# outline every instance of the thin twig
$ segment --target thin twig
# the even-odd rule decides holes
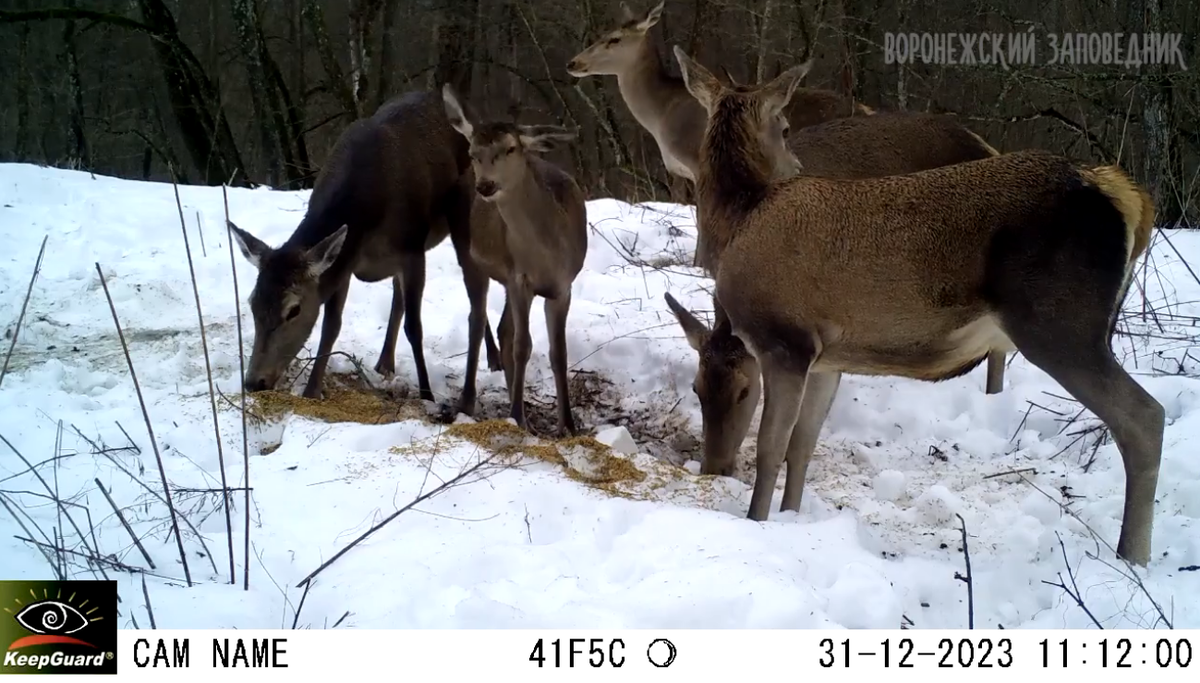
[[[141,576],[142,590],[146,606],[150,621],[151,629],[157,629],[156,622],[144,574]]]
[[[1103,626],[1083,601],[1078,587],[1076,581],[1075,574],[1070,565],[1066,550],[1060,534],[1056,532],[1067,573],[1071,586],[1068,587],[1062,577],[1061,573],[1058,574],[1059,578],[1059,583],[1050,582],[1043,580],[1042,583],[1059,588],[1071,598],[1084,612],[1096,627],[1104,630]]]
[[[200,211],[197,209],[196,214],[197,228],[202,247],[202,254],[206,259],[207,255],[203,227]]]
[[[113,510],[116,516],[132,539],[148,565],[152,569],[157,569],[155,564],[139,539],[109,493],[97,477],[94,481],[98,488]]]
[[[0,385],[2,385],[4,377],[6,376],[12,354],[15,348],[32,290],[40,270],[45,248],[48,238],[48,233],[43,239],[38,255],[35,262],[35,267],[28,286],[27,290],[12,337],[9,348],[6,354],[3,367],[0,371]]]
[[[42,485],[76,532],[85,548],[94,555],[99,555],[98,549],[92,548],[81,529],[67,510],[65,504],[55,493],[43,476],[35,469],[27,458],[10,442],[1,434],[0,439],[29,469]],[[107,580],[107,576],[101,566],[100,573]]]
[[[494,457],[494,453],[483,459],[437,487],[415,498],[409,503],[388,516],[352,541],[297,584],[297,588],[305,585],[355,546],[402,514],[419,504],[453,487],[464,480],[468,476],[490,463]]]
[[[5,499],[4,496],[0,495],[0,503],[10,514],[27,536],[32,537],[33,535],[25,524]],[[50,565],[58,580],[64,580],[66,578],[61,569],[50,556],[46,549],[40,546],[36,546]]]
[[[969,554],[969,548],[967,532],[965,521],[961,514],[956,513],[960,523],[966,574],[965,576],[955,573],[955,578],[965,583],[967,588],[968,600],[968,629],[974,629],[973,578]]]
[[[222,497],[226,523],[229,567],[231,585],[236,583],[233,542],[231,510],[226,471],[223,453],[223,446],[220,434],[210,359],[207,347],[206,335],[199,294],[185,221],[177,183],[173,168],[171,169],[174,192],[180,219],[191,280],[193,288],[208,385],[214,432],[223,491]]]
[[[245,372],[243,338],[240,303],[236,266],[233,247],[232,223],[229,218],[228,198],[226,185],[222,185],[222,189],[227,229],[227,238],[230,257],[234,293],[239,362],[239,374],[243,388],[241,392],[241,414],[245,494],[244,505],[245,522],[244,535],[244,590],[249,591],[250,526],[250,493],[248,443],[244,382],[245,382]]]
[[[181,535],[179,531],[177,515],[171,496],[163,462],[140,387],[117,314],[116,310],[99,263],[95,262],[95,266],[108,302],[121,345],[126,359],[152,447],[154,451],[163,487],[164,499],[167,505],[171,519],[172,529],[175,536],[188,587],[192,587],[193,584]]]

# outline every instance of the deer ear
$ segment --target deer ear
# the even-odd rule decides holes
[[[539,153],[545,153],[553,150],[558,142],[566,142],[575,139],[576,133],[572,131],[562,130],[558,131],[540,132],[540,134],[532,135],[524,134],[520,135],[521,144],[527,150]]]
[[[637,25],[638,30],[643,32],[647,31],[659,22],[665,5],[665,0],[661,0],[657,5],[649,10],[646,15]]]
[[[446,114],[450,124],[456,131],[469,140],[472,136],[473,126],[467,117],[452,86],[447,82],[442,89],[443,102]]]
[[[800,64],[794,66],[780,74],[763,87],[764,101],[771,114],[779,113],[787,106],[799,84],[811,69],[814,63],[813,57]]]
[[[718,79],[710,72],[686,54],[680,46],[674,44],[673,51],[681,69],[686,88],[710,115],[722,88]]]
[[[669,307],[681,326],[691,347],[699,353],[711,335],[711,330],[702,322],[680,304],[669,292],[665,292],[664,297]]]
[[[249,263],[258,269],[262,261],[271,251],[270,247],[249,233],[241,229],[229,220],[228,225],[236,241],[241,252]]]
[[[307,255],[309,272],[311,277],[318,278],[333,264],[341,253],[348,231],[348,225],[342,225],[337,231],[307,251]]]

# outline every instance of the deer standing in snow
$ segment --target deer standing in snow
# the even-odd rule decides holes
[[[786,144],[776,122],[809,65],[794,66],[763,86],[726,86],[677,46],[673,48],[688,89],[708,113],[697,183],[697,212],[702,225],[698,250],[715,278],[715,296],[725,313],[714,334],[735,335],[757,360],[763,381],[764,407],[758,438],[757,472],[747,517],[766,520],[781,465],[788,462],[781,509],[799,510],[809,460],[843,372],[938,381],[962,375],[996,351],[1018,350],[1108,425],[1123,459],[1126,481],[1124,511],[1117,554],[1143,567],[1150,559],[1154,506],[1165,420],[1164,409],[1119,363],[1110,348],[1116,320],[1136,262],[1149,245],[1155,210],[1149,195],[1116,166],[1083,166],[1043,151],[1017,152],[909,174],[852,180],[799,176],[780,179],[772,160]]]

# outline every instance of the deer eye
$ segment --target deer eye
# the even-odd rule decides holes
[[[739,394],[737,399],[737,403],[741,403],[748,397],[749,393],[749,387],[745,387]]]
[[[611,46],[617,45],[621,41],[621,37],[614,37],[606,41],[606,45]]]
[[[516,150],[516,146],[512,146],[505,149],[504,154],[507,155],[513,154]]]
[[[288,322],[294,319],[299,315],[300,311],[300,305],[294,305],[285,312],[284,319],[285,322]]]

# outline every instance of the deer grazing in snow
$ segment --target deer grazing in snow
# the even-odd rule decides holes
[[[1117,555],[1143,567],[1150,558],[1154,506],[1164,427],[1164,409],[1116,360],[1110,346],[1118,311],[1131,280],[1134,265],[1149,244],[1155,211],[1149,195],[1115,166],[1085,167],[1043,151],[1018,152],[904,175],[852,180],[800,176],[778,180],[767,148],[786,146],[782,136],[768,134],[808,67],[802,63],[763,85],[728,87],[676,46],[674,50],[689,91],[708,113],[697,186],[697,213],[704,226],[698,246],[715,277],[715,296],[725,312],[713,335],[736,335],[760,364],[765,404],[758,437],[757,473],[747,517],[766,520],[780,466],[788,462],[781,509],[799,510],[808,462],[843,372],[938,381],[962,375],[995,350],[1018,350],[1109,426],[1123,460],[1126,479],[1124,511]]]
[[[245,379],[246,391],[273,389],[308,338],[323,305],[324,315],[318,349],[303,396],[320,399],[328,358],[341,328],[343,310],[352,275],[367,283],[392,278],[393,299],[382,351],[374,369],[388,378],[395,373],[395,349],[401,318],[412,350],[422,400],[434,400],[423,355],[421,305],[426,269],[425,252],[451,236],[471,305],[467,375],[456,410],[472,416],[476,397],[475,379],[481,339],[486,333],[489,363],[495,369],[498,355],[486,316],[487,279],[469,256],[471,210],[475,188],[466,144],[450,126],[437,92],[410,92],[387,101],[372,117],[354,122],[339,137],[317,179],[304,218],[286,243],[273,249],[243,229],[232,229],[243,256],[259,270],[249,301],[256,331]]]
[[[506,122],[482,121],[467,113],[449,83],[442,90],[446,116],[464,141],[468,141],[477,197],[472,225],[470,254],[486,276],[504,285],[506,292],[505,306],[497,332],[500,354],[511,404],[510,415],[522,429],[528,429],[524,407],[525,372],[531,355],[530,312],[534,296],[542,296],[550,348],[550,362],[555,382],[560,435],[577,433],[571,410],[568,378],[566,328],[574,281],[583,266],[588,246],[585,197],[572,175],[537,154],[552,150],[555,142],[573,139],[575,134],[553,126],[521,126]]]
[[[772,163],[785,170],[797,160],[788,158],[788,151],[796,153],[803,175],[847,179],[899,174],[995,156],[996,152],[972,132],[945,116],[882,113],[869,118],[841,119],[797,131],[790,137],[790,145],[769,150],[777,155]],[[755,359],[736,336],[713,334],[712,330],[667,293],[665,299],[699,358],[694,386],[701,408],[704,451],[701,471],[706,474],[733,475],[738,450],[748,433],[760,395],[759,369]],[[1003,386],[1005,353],[999,349],[988,354],[986,393],[997,394]],[[718,319],[723,315],[718,302],[714,302]],[[872,130],[863,132],[864,123]]]
[[[566,69],[574,77],[615,75],[620,93],[631,113],[641,126],[649,132],[656,142],[667,171],[695,183],[699,145],[704,129],[706,114],[688,94],[681,79],[668,73],[647,32],[661,19],[666,0],[662,0],[645,13],[635,13],[624,1],[620,5],[623,21],[570,60]],[[792,126],[799,128],[837,118],[871,114],[872,110],[834,91],[799,88],[786,115]],[[806,39],[806,54],[811,47]]]

